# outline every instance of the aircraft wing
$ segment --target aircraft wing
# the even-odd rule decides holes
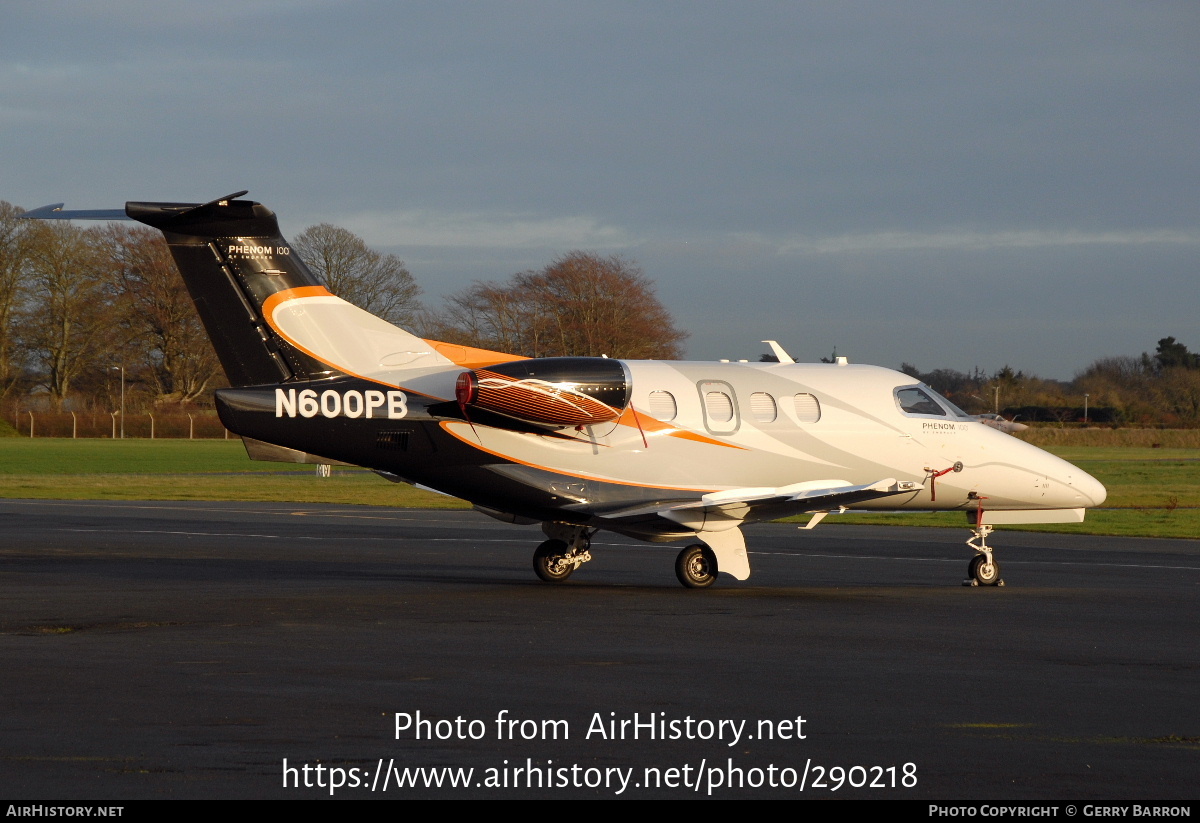
[[[781,487],[740,488],[709,493],[696,500],[651,503],[603,513],[602,517],[614,525],[607,526],[617,531],[634,531],[631,526],[639,524],[637,531],[644,533],[658,531],[650,522],[664,520],[693,532],[715,553],[719,568],[740,580],[748,578],[750,569],[743,535],[738,527],[748,520],[759,521],[806,513],[814,513],[814,517],[805,528],[812,528],[830,511],[865,501],[889,496],[913,493],[921,489],[921,483],[887,478],[868,484],[856,485],[844,480],[834,479],[802,482]]]
[[[808,481],[777,488],[743,488],[710,493],[695,501],[665,506],[655,512],[660,516],[698,531],[721,530],[735,526],[746,520],[767,520],[809,512],[825,512],[869,500],[916,491],[921,486],[911,481],[899,482],[892,477],[869,484],[855,485],[843,480]]]
[[[831,511],[868,500],[919,491],[920,483],[886,478],[870,484],[856,485],[844,480],[834,479],[807,481],[776,488],[768,487],[732,489],[706,494],[697,500],[649,504],[603,513],[605,519],[630,521],[641,520],[655,515],[696,531],[722,531],[736,526],[747,520],[769,520],[798,514]]]

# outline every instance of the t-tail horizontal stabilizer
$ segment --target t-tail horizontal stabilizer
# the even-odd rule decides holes
[[[192,299],[232,386],[260,385],[333,376],[344,373],[286,339],[274,329],[263,308],[270,298],[300,293],[329,294],[282,237],[275,214],[257,202],[236,199],[247,192],[242,191],[204,203],[126,202],[124,210],[65,211],[60,203],[28,212],[23,216],[33,219],[132,219],[162,231]]]
[[[87,210],[75,210],[67,211],[63,209],[64,203],[57,203],[26,211],[19,216],[24,219],[53,220],[132,220],[123,209]]]
[[[129,215],[127,209],[69,210],[63,210],[64,203],[57,203],[24,212],[20,216],[25,219],[54,220],[136,220]],[[242,190],[204,204],[194,205],[194,210],[217,204],[222,204],[247,194],[249,190]]]

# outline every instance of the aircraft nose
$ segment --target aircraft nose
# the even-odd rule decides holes
[[[1031,461],[1031,465],[1037,466],[1036,471],[1043,474],[1047,482],[1046,494],[1042,503],[1064,508],[1087,508],[1099,506],[1107,498],[1107,490],[1098,480],[1078,467],[1058,457],[1043,453],[1046,457],[1041,461]]]
[[[1107,490],[1098,480],[1077,466],[1033,445],[993,430],[981,427],[980,435],[988,447],[1005,458],[1003,462],[1010,468],[1007,475],[992,475],[976,486],[983,496],[1008,497],[1011,508],[1025,506],[1031,509],[1069,509],[1097,507],[1107,498]]]
[[[1073,490],[1086,499],[1084,507],[1093,507],[1101,505],[1107,497],[1107,491],[1104,485],[1089,474],[1076,470],[1068,481]]]

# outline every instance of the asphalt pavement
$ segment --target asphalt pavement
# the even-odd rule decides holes
[[[992,537],[1006,587],[964,588],[968,557],[965,530],[842,526],[830,520],[810,533],[782,523],[747,527],[753,575],[743,583],[724,576],[712,590],[683,590],[672,566],[682,545],[653,545],[602,533],[593,542],[594,559],[563,584],[541,583],[530,568],[539,529],[501,524],[474,513],[282,504],[0,500],[1,795],[34,799],[410,797],[798,797],[1114,800],[1196,798],[1200,777],[1200,541],[1084,537],[999,531]]]

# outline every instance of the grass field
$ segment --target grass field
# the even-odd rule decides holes
[[[58,499],[225,500],[439,508],[467,508],[466,502],[386,481],[366,470],[335,467],[331,477],[318,479],[312,466],[249,461],[239,440],[93,440],[0,438],[0,497]],[[1046,449],[1080,466],[1104,483],[1110,493],[1104,509],[1090,511],[1082,524],[1010,527],[1025,530],[1117,535],[1200,538],[1200,449],[1106,446],[1050,446]],[[887,515],[851,514],[830,517],[825,523],[868,523],[965,527],[964,514]]]
[[[368,470],[336,467],[329,478],[318,478],[312,465],[250,461],[240,440],[192,440],[22,439],[6,438],[0,441],[0,497],[50,499],[222,500],[317,503],[435,508],[470,508],[464,501],[386,481]]]
[[[1182,449],[1200,449],[1200,429],[1144,429],[1128,428],[1112,429],[1090,428],[1067,428],[1051,426],[1043,426],[1029,429],[1016,435],[1020,439],[1042,448],[1097,447],[1122,447]]]

